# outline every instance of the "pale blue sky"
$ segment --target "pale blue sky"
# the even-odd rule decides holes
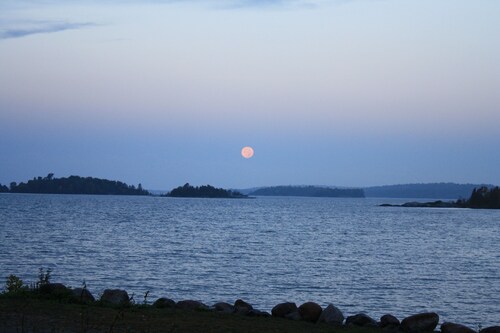
[[[0,152],[0,183],[4,184],[54,172],[58,176],[79,175],[116,179],[154,189],[168,189],[186,182],[227,187],[244,187],[285,184],[315,184],[353,186],[444,181],[500,184],[500,93],[500,1],[488,0],[374,0],[315,1],[187,0],[170,1],[0,0]],[[255,157],[244,161],[238,151],[247,144],[255,148]]]

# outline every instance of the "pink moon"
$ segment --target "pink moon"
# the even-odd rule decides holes
[[[242,148],[241,153],[242,156],[247,159],[251,158],[254,154],[254,151],[252,147],[249,146],[245,146],[247,147]]]

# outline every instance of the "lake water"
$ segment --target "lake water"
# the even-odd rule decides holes
[[[212,199],[185,199],[150,197],[13,194],[1,194],[0,199],[0,277],[16,274],[27,282],[36,282],[39,267],[53,269],[53,281],[77,287],[85,280],[90,291],[97,296],[106,288],[122,288],[133,294],[136,301],[142,302],[144,293],[150,290],[150,300],[164,296],[175,300],[196,299],[210,305],[218,301],[234,302],[237,298],[242,298],[261,310],[270,311],[275,304],[285,301],[300,303],[311,300],[324,306],[331,302],[348,315],[364,312],[377,319],[385,313],[392,313],[399,318],[425,311],[437,311],[442,321],[458,322],[474,328],[500,324],[500,212],[490,210],[405,208],[395,207],[377,207],[381,203],[397,203],[409,200],[385,199],[294,198],[261,197],[250,200]]]

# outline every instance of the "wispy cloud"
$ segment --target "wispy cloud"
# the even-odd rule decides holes
[[[72,30],[84,28],[96,25],[92,23],[80,23],[58,22],[36,22],[34,25],[33,22],[30,26],[26,27],[0,29],[0,39],[6,39],[26,37],[27,36],[37,34],[54,33],[68,30]]]

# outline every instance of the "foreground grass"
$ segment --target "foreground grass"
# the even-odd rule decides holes
[[[142,332],[146,333],[161,332],[191,333],[268,332],[305,332],[320,333],[324,332],[347,333],[370,333],[381,332],[377,329],[357,328],[335,328],[326,324],[316,324],[304,322],[299,322],[278,318],[247,317],[242,315],[224,314],[207,311],[191,311],[175,309],[157,309],[152,307],[136,306],[124,308],[114,308],[92,305],[69,304],[54,300],[17,297],[0,297],[0,333],[7,333],[15,332],[38,333],[49,332],[53,333],[74,332],[87,333],[102,332]]]

